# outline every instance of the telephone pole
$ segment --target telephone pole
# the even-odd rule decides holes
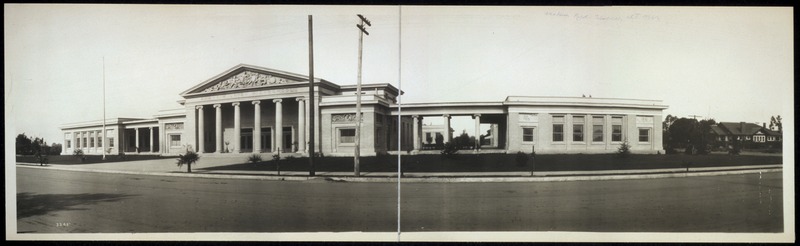
[[[312,15],[308,15],[308,22],[309,44],[309,98],[307,103],[309,107],[309,144],[308,148],[309,158],[310,171],[309,176],[315,176],[315,166],[314,161],[315,157],[314,138],[314,114],[315,116],[314,107],[314,80],[313,57],[313,24]]]
[[[364,24],[371,27],[371,24],[368,19],[359,13],[357,16],[361,19],[361,23],[356,25],[360,29],[359,38],[358,67],[358,73],[356,97],[356,123],[355,144],[354,167],[354,172],[356,177],[360,176],[359,164],[360,154],[360,141],[361,121],[362,117],[361,112],[361,91],[362,69],[362,60],[363,38],[364,34],[370,35],[365,28]]]

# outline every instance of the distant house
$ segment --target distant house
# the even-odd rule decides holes
[[[773,143],[782,141],[782,136],[781,132],[771,130],[766,128],[765,124],[760,126],[756,124],[743,122],[722,122],[711,126],[711,133],[714,137],[715,141],[720,145],[727,146],[727,143],[734,140],[742,141],[744,143]]]

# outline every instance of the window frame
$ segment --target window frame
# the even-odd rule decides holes
[[[181,147],[181,134],[169,134],[169,147]],[[178,139],[176,140],[172,138],[177,137]],[[177,141],[177,145],[173,144],[176,142],[174,141]]]
[[[650,142],[651,136],[650,138],[651,132],[651,128],[645,127],[641,127],[639,128],[638,129],[638,134],[639,134],[638,138],[638,142],[641,143],[650,143],[651,141]],[[642,135],[642,130],[645,130],[647,134],[646,135]],[[642,141],[642,136],[646,137],[646,141]]]
[[[592,137],[591,142],[594,143],[604,143],[605,141],[605,117],[601,116],[593,116],[592,119]],[[599,140],[596,138],[598,137],[597,132],[599,126]],[[599,119],[600,123],[594,122]]]
[[[564,124],[562,123],[555,123],[553,124],[552,141],[555,143],[563,143],[565,142],[564,135]],[[561,129],[558,131],[556,131],[556,126],[557,126]],[[558,137],[559,139],[556,138]]]
[[[345,146],[350,145],[355,146],[355,137],[356,133],[355,131],[355,127],[339,127],[341,128],[337,128],[337,144]],[[345,136],[348,137],[352,137],[352,142],[343,142],[343,135],[344,131],[350,131],[348,130],[352,130],[353,135],[351,136]]]
[[[525,143],[531,143],[535,142],[535,127],[522,127],[522,142]],[[530,130],[530,133],[528,134],[527,135],[526,130]],[[530,140],[526,140],[526,137],[530,137]]]

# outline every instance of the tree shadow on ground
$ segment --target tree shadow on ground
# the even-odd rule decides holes
[[[99,193],[65,194],[39,194],[24,192],[17,194],[17,219],[40,215],[44,215],[53,212],[67,210],[88,210],[85,208],[79,206],[96,204],[102,202],[113,202],[123,200],[135,195]]]

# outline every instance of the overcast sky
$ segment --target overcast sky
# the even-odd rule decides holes
[[[783,115],[785,121],[793,120],[793,46],[792,8],[566,7],[355,7],[117,5],[4,5],[5,99],[7,138],[20,133],[44,137],[50,142],[62,142],[60,124],[102,119],[103,57],[105,61],[107,117],[152,117],[158,110],[178,108],[179,93],[242,62],[301,74],[308,74],[307,15],[314,14],[315,75],[341,85],[355,84],[357,74],[358,12],[373,21],[364,44],[363,83],[391,83],[406,92],[402,102],[469,101],[501,101],[510,95],[551,96],[582,96],[663,100],[669,107],[663,114],[709,116],[719,121],[767,122],[772,115]]]

